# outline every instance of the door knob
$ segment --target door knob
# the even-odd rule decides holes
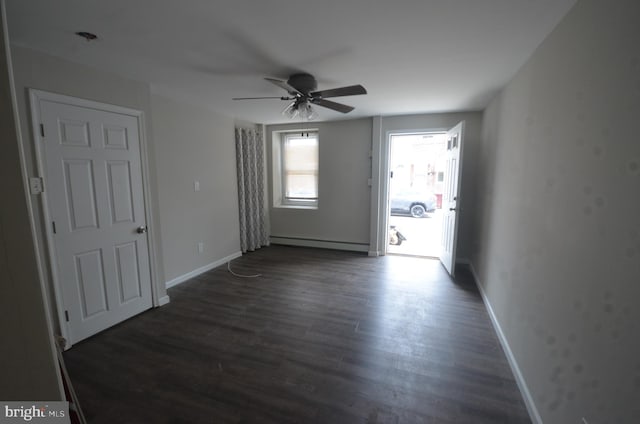
[[[455,208],[449,208],[450,211],[454,211],[457,209]]]
[[[143,234],[147,232],[147,226],[142,226],[138,227],[136,231],[137,231],[138,234]]]

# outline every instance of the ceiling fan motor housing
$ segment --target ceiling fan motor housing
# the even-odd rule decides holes
[[[297,74],[294,74],[289,77],[287,84],[295,88],[299,91],[304,94],[308,94],[313,91],[317,90],[317,84],[316,80],[312,75],[305,73],[301,73]]]

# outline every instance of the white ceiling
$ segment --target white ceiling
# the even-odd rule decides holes
[[[317,77],[320,89],[356,84],[365,85],[369,95],[334,99],[356,107],[348,116],[319,107],[320,120],[386,115],[483,109],[500,88],[509,80],[572,6],[576,0],[185,0],[7,0],[10,36],[12,43],[151,83],[154,91],[207,106],[222,114],[254,122],[274,123],[287,121],[280,113],[287,103],[277,100],[231,101],[231,97],[284,95],[284,91],[264,81],[263,77],[285,78],[295,71],[309,72]],[[100,36],[97,41],[87,42],[73,34],[77,31],[90,31]]]

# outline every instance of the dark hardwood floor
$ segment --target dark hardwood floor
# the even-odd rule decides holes
[[[169,290],[171,304],[151,310],[74,346],[64,355],[71,378],[89,423],[468,423],[531,423],[478,291],[468,272],[459,271],[458,282],[451,281],[438,261],[396,256],[372,258],[356,253],[274,246],[245,255],[232,263],[233,271],[244,274],[262,273],[262,278],[233,277],[224,265]]]

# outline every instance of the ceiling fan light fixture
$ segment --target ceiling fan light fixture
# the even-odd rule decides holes
[[[317,118],[318,114],[315,110],[311,105],[310,103],[305,101],[305,102],[300,103],[298,106],[298,112],[300,117],[304,120],[309,120],[309,121]]]
[[[318,114],[308,101],[296,100],[288,105],[282,112],[283,115],[290,119],[300,118],[303,120],[312,120],[317,118]]]
[[[297,106],[295,101],[289,104],[283,109],[282,114],[286,117],[290,119],[293,119],[297,117],[299,113]]]

